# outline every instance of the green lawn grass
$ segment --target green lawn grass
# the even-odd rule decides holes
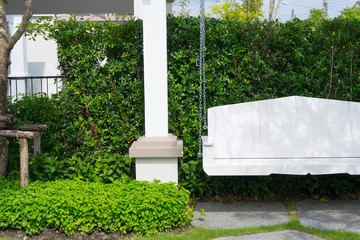
[[[200,227],[196,227],[178,234],[170,233],[166,234],[166,233],[154,235],[152,236],[138,237],[137,239],[154,240],[186,239],[193,240],[200,239],[202,240],[211,239],[219,237],[235,236],[239,236],[253,234],[289,230],[295,230],[311,234],[325,239],[334,240],[360,240],[360,234],[351,232],[347,232],[342,230],[324,230],[306,227],[300,224],[300,223],[296,209],[296,202],[292,201],[284,203],[289,214],[290,222],[283,224],[271,226],[263,227],[257,227],[234,229],[205,229]]]
[[[135,239],[148,240],[168,240],[179,239],[200,240],[198,239],[205,240],[220,237],[235,236],[239,236],[260,233],[288,230],[296,230],[314,235],[325,239],[334,240],[356,240],[360,239],[360,234],[356,233],[348,232],[340,230],[323,230],[306,227],[300,224],[299,221],[291,221],[291,222],[279,225],[264,227],[241,228],[239,229],[205,229],[200,227],[196,227],[187,231],[178,234],[170,233],[159,234],[151,236],[138,237]]]

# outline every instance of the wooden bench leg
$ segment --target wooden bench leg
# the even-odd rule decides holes
[[[36,155],[36,154],[41,152],[41,134],[37,134],[34,139],[34,155]]]
[[[21,188],[27,187],[29,182],[28,169],[29,163],[28,144],[28,139],[26,138],[19,138],[20,152],[20,164],[21,182]]]

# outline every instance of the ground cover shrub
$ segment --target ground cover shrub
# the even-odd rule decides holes
[[[63,133],[58,141],[63,144],[62,153],[56,155],[52,153],[39,160],[37,178],[46,179],[52,176],[93,178],[100,173],[92,165],[99,159],[96,152],[123,156],[119,162],[121,172],[125,174],[133,174],[133,164],[129,164],[126,155],[132,142],[144,133],[142,34],[142,24],[140,20],[132,20],[128,22],[99,24],[91,22],[79,23],[73,19],[67,22],[59,21],[49,27],[50,37],[57,41],[59,61],[66,87],[59,95],[63,120]],[[315,24],[308,21],[293,20],[285,23],[261,21],[242,23],[237,21],[206,18],[206,100],[208,108],[221,105],[296,95],[344,100],[360,101],[360,57],[360,24],[359,20],[334,19]],[[168,16],[168,45],[169,131],[184,141],[184,157],[179,160],[179,183],[197,196],[232,193],[252,197],[266,198],[273,193],[301,191],[309,195],[318,195],[332,197],[339,197],[358,192],[359,178],[355,176],[340,175],[325,177],[302,176],[236,177],[209,177],[202,171],[202,158],[198,157],[199,107],[199,69],[195,66],[199,53],[199,18],[181,17]],[[41,170],[41,165],[56,166],[57,162],[61,162],[59,169],[66,169],[61,172],[40,175],[46,170]],[[105,182],[113,182],[111,178],[106,178]],[[117,179],[121,173],[112,178]]]
[[[90,233],[95,230],[104,231],[119,231],[124,234],[130,232],[134,232],[138,234],[152,234],[162,231],[167,231],[174,227],[182,226],[188,223],[194,214],[188,205],[190,192],[177,186],[173,183],[153,183],[133,181],[123,178],[110,184],[67,180],[63,180],[44,182],[32,182],[29,187],[18,190],[0,187],[0,229],[21,229],[32,235],[38,233],[45,227],[59,229],[69,236],[77,231]]]

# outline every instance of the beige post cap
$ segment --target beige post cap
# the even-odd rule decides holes
[[[143,158],[164,157],[183,157],[183,140],[177,140],[177,137],[172,134],[167,135],[169,136],[163,137],[141,137],[136,141],[132,144],[129,150],[129,156],[135,158]]]

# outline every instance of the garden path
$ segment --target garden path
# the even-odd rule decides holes
[[[238,202],[227,204],[212,202],[203,202],[197,204],[192,223],[193,226],[198,226],[210,229],[225,229],[251,227],[268,226],[285,223],[290,221],[285,205],[283,203],[275,202],[271,203],[255,202],[246,203]],[[326,229],[343,230],[360,233],[360,200],[335,201],[318,201],[308,200],[295,203],[300,222],[304,226],[322,229]],[[312,235],[297,231],[289,230],[287,231],[282,231],[244,236],[219,238],[215,240],[250,240],[255,239],[260,240],[264,239],[268,240],[275,239],[300,239],[311,240],[322,239]],[[200,214],[200,209],[204,209],[206,217]]]

